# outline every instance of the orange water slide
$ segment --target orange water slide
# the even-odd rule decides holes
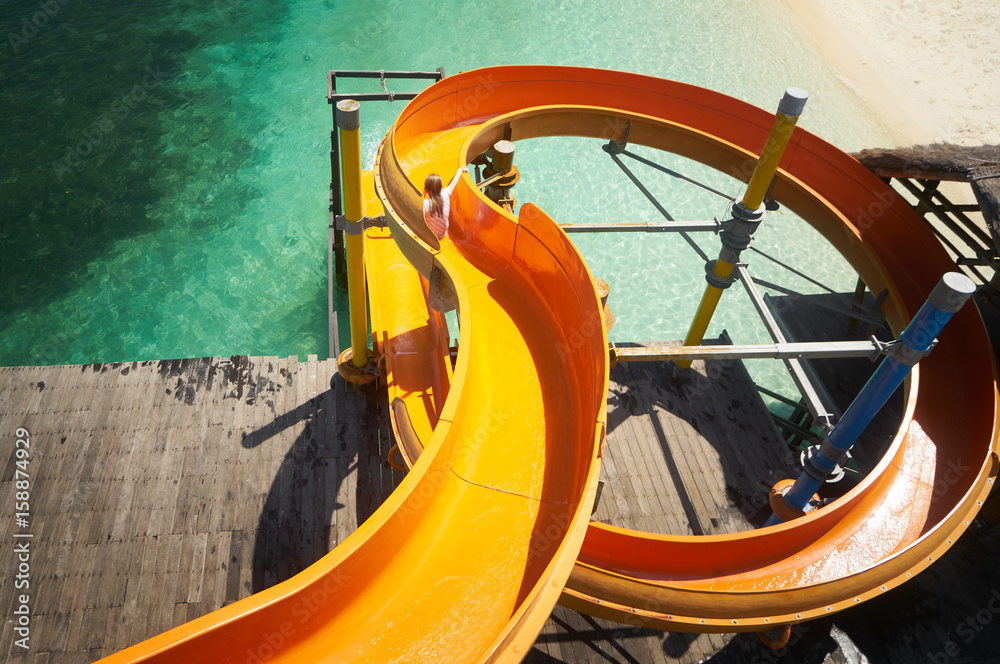
[[[965,307],[941,336],[939,347],[910,376],[903,424],[881,462],[860,485],[835,503],[791,523],[732,535],[685,537],[647,534],[592,522],[562,603],[593,615],[670,630],[725,631],[757,630],[813,618],[846,608],[898,585],[938,558],[969,524],[997,475],[997,395],[994,362],[984,327],[973,306]],[[720,94],[675,82],[627,73],[568,67],[522,66],[482,69],[446,78],[410,102],[386,137],[377,162],[378,188],[401,251],[422,273],[458,277],[471,266],[488,271],[510,254],[510,228],[541,215],[537,209],[525,204],[518,219],[488,201],[464,179],[456,191],[451,239],[439,244],[422,223],[418,185],[429,171],[447,174],[476,157],[509,131],[515,141],[541,136],[568,135],[611,140],[627,140],[687,157],[747,181],[773,121],[773,114]],[[938,280],[953,264],[905,202],[852,158],[803,129],[796,129],[777,175],[772,196],[815,226],[854,266],[873,292],[889,291],[883,311],[895,331],[900,332]],[[517,389],[515,384],[497,376],[496,389]],[[526,272],[533,281],[539,266]]]
[[[411,470],[387,500],[358,530],[317,563],[285,582],[111,656],[107,662],[472,662],[517,661],[528,651],[564,588],[587,527],[600,467],[598,451],[604,435],[608,368],[600,304],[588,269],[555,223],[541,214],[495,227],[490,249],[470,262],[452,244],[427,254],[445,272],[461,317],[460,348],[453,375],[447,359],[447,337],[440,316],[428,309],[421,291],[427,285],[404,270],[384,240],[379,247],[372,232],[369,250],[374,288],[376,340],[387,352],[386,369],[397,404],[396,423],[404,413],[425,447]],[[575,329],[592,331],[582,343],[569,343]]]

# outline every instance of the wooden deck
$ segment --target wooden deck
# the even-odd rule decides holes
[[[5,616],[2,654],[7,661],[89,662],[284,580],[311,564],[348,535],[371,514],[403,476],[383,463],[389,440],[387,413],[376,393],[328,388],[337,363],[307,359],[243,357],[78,366],[0,368],[4,429],[0,434],[4,450],[13,450],[18,426],[30,431],[31,526],[17,529],[13,518],[4,519],[0,528],[4,542],[13,542],[12,532],[31,532],[31,636],[28,654],[12,645],[13,557],[3,557],[0,603]],[[4,504],[14,506],[14,453],[6,461],[0,491]]]
[[[14,506],[15,434],[19,426],[31,432],[31,520],[26,530],[9,518],[0,522],[8,552],[0,561],[0,610],[4,614],[0,661],[48,664],[92,661],[292,576],[341,541],[375,510],[402,477],[384,463],[390,440],[384,392],[347,389],[339,379],[329,388],[336,362],[252,357],[76,366],[0,368],[0,443],[8,453],[0,480],[0,503]],[[766,516],[765,493],[791,461],[738,361],[680,373],[670,364],[619,365],[612,373],[608,451],[602,476],[607,482],[596,518],[654,532],[690,533],[731,532],[756,525]],[[762,648],[755,635],[687,635],[626,627],[556,607],[527,662],[918,662],[955,642],[966,662],[1000,651],[1000,615],[967,644],[955,626],[991,606],[991,589],[1000,589],[1000,572],[986,562],[1000,553],[996,529],[977,521],[951,552],[916,580],[855,610],[796,627],[790,647],[776,654]],[[15,607],[13,533],[31,532],[31,649],[16,648],[12,620]]]
[[[761,527],[769,515],[767,493],[777,481],[798,476],[798,465],[764,406],[741,361],[695,361],[689,370],[678,369],[674,363],[622,362],[613,370],[609,396],[607,452],[604,459],[602,477],[606,482],[595,520],[646,532],[679,535],[704,535],[735,532]],[[680,345],[680,342],[656,342],[652,345]]]

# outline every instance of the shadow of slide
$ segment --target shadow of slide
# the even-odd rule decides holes
[[[376,385],[358,389],[348,387],[338,375],[330,389],[275,418],[271,423],[245,436],[241,445],[266,455],[268,446],[278,444],[278,434],[297,427],[299,432],[279,463],[276,458],[269,466],[275,473],[259,516],[254,542],[251,592],[256,593],[290,578],[318,560],[366,520],[402,478],[402,473],[390,470],[385,461],[389,436],[380,436],[380,425],[388,421]]]

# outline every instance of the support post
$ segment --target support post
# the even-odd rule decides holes
[[[366,344],[368,336],[365,275],[363,246],[364,206],[361,176],[359,115],[360,105],[356,100],[343,100],[335,104],[340,147],[340,165],[345,225],[344,240],[347,257],[347,269],[351,348],[344,351],[338,359],[338,370],[346,380],[356,383],[370,382],[377,375],[371,370],[371,352]]]
[[[732,207],[732,219],[727,222],[727,228],[720,233],[723,245],[718,259],[706,267],[707,286],[683,345],[700,345],[724,290],[732,284],[732,273],[742,251],[746,249],[752,240],[752,234],[763,220],[765,213],[763,202],[792,133],[808,97],[808,93],[804,89],[792,87],[787,89],[779,105],[773,126],[751,177],[742,201]],[[690,368],[690,362],[677,362],[683,368]]]
[[[508,137],[497,142],[488,150],[472,162],[477,165],[485,165],[482,175],[483,180],[477,184],[489,199],[512,212],[516,204],[516,199],[510,195],[510,189],[520,180],[520,175],[514,160],[515,145]],[[509,124],[505,129],[505,137],[511,132]]]
[[[771,490],[771,505],[774,513],[765,525],[774,525],[803,515],[811,498],[833,472],[867,426],[920,359],[933,349],[937,336],[952,317],[975,291],[975,283],[962,273],[950,272],[943,276],[893,347],[839,421],[820,445],[808,456],[800,476],[792,483],[788,480],[779,483]]]

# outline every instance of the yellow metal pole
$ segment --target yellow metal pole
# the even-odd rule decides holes
[[[723,292],[732,282],[732,273],[742,250],[746,249],[752,239],[752,234],[762,221],[765,214],[763,202],[791,135],[808,97],[808,93],[800,88],[788,88],[779,104],[773,126],[749,182],[742,201],[734,205],[728,228],[720,233],[723,244],[718,260],[710,264],[706,274],[707,286],[684,342],[685,347],[700,345]],[[682,368],[690,368],[691,360],[677,361]]]
[[[351,365],[359,369],[368,365],[366,290],[363,255],[363,195],[361,175],[359,116],[360,104],[354,100],[344,100],[337,103],[336,117],[339,135],[344,216],[346,222],[345,237],[351,342]]]

